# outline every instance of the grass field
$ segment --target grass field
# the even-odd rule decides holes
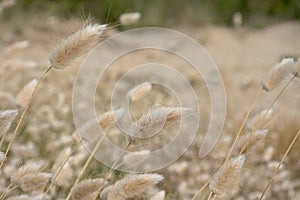
[[[224,129],[220,139],[212,152],[205,158],[200,160],[197,155],[210,119],[209,96],[203,80],[184,62],[175,56],[150,50],[143,50],[113,63],[111,70],[107,70],[103,83],[97,89],[95,94],[97,116],[110,111],[110,94],[117,80],[133,66],[154,61],[171,66],[185,74],[201,101],[201,120],[197,138],[191,146],[178,160],[167,167],[155,172],[129,176],[124,172],[111,170],[111,176],[102,184],[110,169],[93,158],[79,180],[94,179],[84,183],[74,184],[89,156],[89,154],[76,137],[72,111],[72,94],[74,81],[82,59],[76,60],[72,66],[62,70],[51,69],[42,81],[19,127],[6,159],[0,157],[4,164],[0,172],[0,196],[4,199],[66,199],[66,197],[76,199],[96,199],[95,193],[101,193],[101,199],[193,199],[259,199],[287,149],[299,129],[299,93],[300,85],[298,76],[293,80],[272,106],[273,113],[270,125],[266,119],[262,120],[269,132],[265,138],[250,140],[244,153],[246,160],[238,156],[249,133],[254,132],[249,126],[251,119],[262,111],[269,108],[273,101],[287,84],[287,80],[272,91],[268,92],[262,90],[260,83],[263,76],[271,67],[285,57],[292,57],[297,59],[300,54],[300,23],[291,21],[257,29],[247,27],[243,28],[232,28],[207,24],[197,25],[180,24],[172,28],[189,36],[201,44],[207,51],[218,67],[224,81],[227,98],[227,114]],[[57,17],[26,18],[26,23],[18,18],[0,24],[0,111],[18,110],[18,114],[12,114],[14,119],[7,133],[3,128],[7,120],[1,112],[0,117],[1,152],[5,153],[12,139],[22,113],[26,108],[32,88],[25,91],[24,98],[20,97],[20,91],[33,79],[39,79],[49,66],[48,56],[59,42],[81,26],[82,22],[78,20],[63,21]],[[296,142],[280,167],[263,199],[300,199],[300,180],[299,141]],[[167,95],[158,88],[153,88],[150,98],[143,99],[132,106],[136,122],[154,103],[166,106],[179,106],[171,95]],[[226,160],[230,148],[258,91],[261,91],[247,121],[248,126],[244,127],[232,152],[233,160]],[[116,127],[105,127],[107,134],[114,142],[124,142],[116,132]],[[224,175],[225,188],[214,188],[212,181],[218,182],[220,175]],[[226,182],[226,176],[220,171],[225,160],[225,172],[230,166],[233,170],[227,173],[233,180]],[[210,180],[210,186],[205,188],[195,197],[195,193]],[[115,28],[108,32],[109,37],[121,31]],[[145,150],[146,142],[131,151]],[[180,42],[174,41],[174,48],[180,48]],[[27,163],[27,169],[20,170],[19,168]],[[131,41],[134,46],[139,41]],[[104,153],[110,149],[101,149]],[[214,175],[219,169],[219,174]]]

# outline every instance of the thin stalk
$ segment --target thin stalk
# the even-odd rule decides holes
[[[95,154],[100,146],[100,145],[105,137],[103,134],[101,138],[100,138],[90,154],[84,165],[76,179],[76,180],[73,185],[75,186],[80,180],[87,169]],[[70,190],[67,196],[66,200],[69,200],[71,197],[71,190]]]
[[[214,195],[212,194],[214,193],[210,192],[208,197],[207,200],[211,200],[211,197]]]
[[[262,200],[267,191],[271,184],[274,178],[278,172],[284,160],[287,156],[293,146],[299,135],[300,134],[300,130],[298,130],[297,134],[295,136],[287,149],[280,162],[277,166],[273,174],[265,188],[260,198],[260,200]]]
[[[275,98],[267,109],[265,114],[264,115],[258,122],[254,129],[250,134],[250,137],[249,137],[239,153],[241,154],[239,155],[243,154],[249,143],[252,133],[253,133],[257,130],[258,130],[259,127],[265,118],[266,118],[267,114],[272,108],[276,102],[279,98],[284,92],[295,78],[297,76],[293,76],[285,85],[279,93]]]
[[[208,186],[209,182],[208,180],[198,191],[192,198],[191,200],[195,200],[198,195]]]
[[[55,173],[55,174],[49,186],[45,192],[44,193],[42,200],[44,200],[46,196],[50,190],[51,188],[54,184],[56,179],[60,174],[67,162],[71,156],[77,149],[78,148],[80,143],[76,144],[75,146],[67,157],[64,161],[63,163],[58,169]],[[44,191],[44,190],[46,186],[47,185],[45,185],[42,191]]]
[[[4,158],[1,163],[0,166],[0,170],[1,170],[6,159],[8,155],[10,149],[20,127],[21,123],[22,122],[27,111],[39,86],[42,81],[46,76],[48,72],[52,69],[52,66],[50,66],[44,73],[40,79],[39,79],[37,84],[34,90],[33,91],[32,95],[30,96],[29,101],[25,107],[23,111],[15,129],[8,145],[7,149],[6,149]]]
[[[125,149],[126,150],[122,152],[112,166],[106,175],[103,181],[99,187],[93,198],[93,200],[96,200],[102,189],[106,181],[109,179],[113,172],[115,167],[117,164],[117,163],[124,154],[125,151],[128,150],[128,149],[130,145],[130,142]]]
[[[7,195],[7,194],[12,186],[13,186],[13,183],[10,183],[6,189],[2,194],[0,198],[0,200],[4,199]]]
[[[258,99],[261,90],[258,90],[254,99],[248,110],[240,128],[230,149],[224,162],[225,164],[228,161],[234,148],[236,143],[237,143],[238,139],[239,138],[246,123],[253,108]]]
[[[297,101],[298,100],[293,100],[295,101],[292,101],[288,104],[279,112],[266,123],[262,128],[263,129],[265,129],[279,117],[291,106],[295,104]]]

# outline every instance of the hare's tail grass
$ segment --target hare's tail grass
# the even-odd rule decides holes
[[[47,75],[48,73],[52,68],[52,66],[49,66],[49,67],[44,73],[40,79],[38,80],[37,84],[32,93],[27,104],[21,114],[20,119],[19,119],[16,127],[10,140],[6,150],[4,158],[1,163],[0,166],[0,170],[1,170],[6,159],[5,158],[7,158],[8,154],[13,142],[20,127],[21,123],[22,122],[27,111],[39,86],[40,84]]]

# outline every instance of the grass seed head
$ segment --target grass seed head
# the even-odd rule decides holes
[[[280,62],[276,64],[266,73],[261,82],[261,84],[262,88],[266,91],[270,91],[277,87],[287,76],[295,71],[295,63],[293,58],[285,58],[280,61]]]
[[[3,133],[4,135],[8,130],[11,125],[11,124],[18,114],[18,110],[7,110],[3,111],[0,111],[0,137]]]
[[[27,174],[23,176],[20,180],[20,186],[23,191],[29,191],[33,190],[40,189],[47,184],[49,180],[52,176],[50,173],[35,173],[33,174]]]
[[[133,102],[141,99],[147,95],[152,89],[152,83],[147,83],[149,82],[145,83],[144,83],[134,88],[128,92],[128,95],[131,101],[133,101]]]
[[[245,155],[243,155],[233,158],[232,158],[223,165],[214,175],[211,179],[210,182],[209,187],[210,191],[217,195],[222,195],[226,194],[228,195],[235,191],[239,186],[242,168],[244,164],[246,158]]]
[[[138,22],[139,21],[141,17],[141,13],[137,12],[134,12],[130,13],[126,13],[122,14],[119,18],[120,23],[125,26],[131,25]]]
[[[79,182],[79,183],[72,187],[71,192],[72,198],[75,200],[80,200],[87,199],[87,197],[90,197],[95,194],[103,182],[104,180],[100,178],[96,178],[98,179],[90,179]]]
[[[157,193],[157,194],[150,198],[152,199],[149,200],[164,200],[165,198],[165,191],[163,190]]]
[[[163,176],[162,176],[158,174],[140,174],[136,175],[129,175],[115,183],[115,188],[119,195],[125,198],[130,198],[141,195],[142,194],[148,189],[156,184],[162,180],[163,180]]]
[[[26,164],[21,167],[11,175],[11,182],[17,184],[18,184],[22,177],[23,177],[28,174],[32,174],[39,173],[41,170],[42,166],[40,164],[36,163],[30,163]]]
[[[105,39],[105,34],[107,29],[107,25],[95,24],[88,24],[80,30],[71,35],[62,41],[52,52],[49,56],[49,60],[52,67],[59,69],[63,69],[67,67],[72,66],[75,61],[80,57],[89,52],[97,46],[101,41]]]
[[[36,79],[31,80],[28,84],[27,83],[24,87],[18,94],[16,98],[16,104],[22,108],[24,108],[29,102],[32,95],[34,91],[37,86],[38,82]]]
[[[295,65],[295,69],[293,74],[299,78],[300,76],[300,56],[297,60],[296,64]]]

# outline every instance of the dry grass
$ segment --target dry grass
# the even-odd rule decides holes
[[[254,99],[257,90],[261,90],[259,77],[272,65],[279,56],[275,55],[265,63],[261,63],[257,68],[246,68],[255,64],[239,61],[238,65],[245,65],[245,71],[231,67],[232,63],[224,61],[224,66],[220,66],[229,96],[229,113],[223,134],[214,151],[203,160],[199,161],[197,154],[209,116],[207,109],[202,107],[201,120],[202,126],[199,131],[199,136],[183,156],[171,165],[154,173],[145,173],[132,175],[110,169],[93,159],[82,145],[72,121],[71,102],[72,86],[80,58],[105,38],[106,25],[86,25],[78,32],[72,34],[64,40],[52,51],[53,43],[41,30],[53,31],[59,27],[63,29],[63,25],[47,18],[44,23],[36,22],[24,27],[24,35],[18,36],[13,34],[9,25],[0,31],[4,34],[12,34],[11,39],[0,43],[4,50],[0,58],[0,74],[1,78],[0,91],[0,134],[1,140],[0,159],[4,164],[0,173],[0,199],[99,199],[98,194],[104,199],[192,199],[260,199],[263,193],[264,199],[300,199],[299,159],[299,148],[295,145],[289,154],[283,155],[292,143],[299,128],[298,122],[294,120],[299,117],[299,106],[292,103],[290,108],[284,107],[294,99],[299,99],[297,92],[299,88],[299,60],[285,59],[274,66],[263,78],[262,87],[271,93],[261,92],[243,127],[241,125],[251,103],[246,99]],[[96,92],[97,110],[100,114],[97,121],[87,124],[83,129],[92,134],[93,126],[100,125],[112,142],[128,147],[132,154],[122,156],[116,164],[133,168],[142,164],[150,152],[168,143],[174,136],[173,132],[180,122],[181,117],[190,116],[192,109],[182,107],[164,90],[148,83],[139,88],[132,88],[127,92],[132,101],[134,123],[130,126],[133,134],[129,137],[122,136],[115,125],[112,113],[108,108],[111,91],[116,80],[128,70],[129,66],[144,61],[168,60],[178,69],[186,69],[187,64],[180,62],[171,56],[149,51],[140,53],[137,59],[122,60],[113,64],[104,80],[105,84],[98,87]],[[223,58],[217,52],[219,40],[213,40],[231,34],[241,42],[245,38],[238,36],[240,29],[234,32],[221,30],[217,27],[211,31],[209,26],[206,34],[191,31],[192,35],[202,40],[207,38],[207,48],[211,50],[218,60]],[[21,113],[31,100],[33,89],[38,85],[36,80],[48,65],[47,53],[51,51],[50,66],[60,69],[73,66],[64,70],[50,71],[40,85],[40,89],[36,94],[18,130],[16,138],[5,160],[5,153],[11,140]],[[197,77],[193,71],[182,70],[196,90],[200,91],[205,107],[209,107],[204,94],[206,90],[201,79]],[[146,139],[139,138],[150,133],[154,136]],[[286,87],[285,77],[293,77]],[[33,66],[23,66],[27,63],[37,63]],[[125,25],[138,17],[126,20]],[[230,40],[232,49],[236,44]],[[244,83],[241,77],[249,78]],[[119,110],[118,115],[122,115],[124,110]],[[220,35],[214,35],[216,31],[220,31]],[[240,137],[235,138],[240,129]],[[272,120],[276,115],[276,120],[269,124]],[[110,149],[101,149],[104,153]],[[232,73],[237,71],[237,77]],[[295,51],[289,53],[300,54]],[[231,146],[233,150],[228,154]]]

